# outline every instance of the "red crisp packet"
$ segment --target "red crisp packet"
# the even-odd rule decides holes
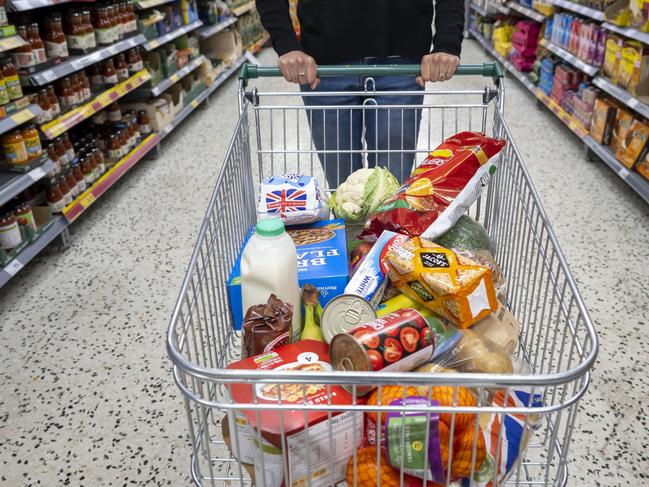
[[[369,220],[361,236],[365,240],[374,241],[386,230],[413,236],[425,235],[428,239],[433,239],[451,228],[458,219],[479,195],[482,188],[488,182],[490,174],[495,168],[495,163],[489,161],[505,146],[505,141],[489,137],[477,132],[461,132],[447,139],[418,166],[411,177],[407,179],[396,194],[379,207]]]

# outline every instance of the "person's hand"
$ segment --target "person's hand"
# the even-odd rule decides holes
[[[420,86],[424,87],[427,81],[433,82],[450,80],[453,76],[460,62],[460,58],[454,55],[440,52],[423,56],[421,63],[421,75],[415,80]]]
[[[315,89],[319,83],[319,79],[317,76],[317,65],[314,59],[310,56],[299,50],[293,50],[279,57],[278,62],[278,66],[283,76],[287,81],[304,85],[309,85],[311,89]]]

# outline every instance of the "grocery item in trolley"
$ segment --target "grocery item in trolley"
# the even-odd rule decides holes
[[[384,231],[370,250],[356,270],[345,288],[345,294],[355,294],[365,299],[371,303],[374,308],[378,307],[389,279],[387,276],[387,270],[383,261],[388,251],[395,245],[399,245],[409,238],[405,235],[399,234],[388,231]]]
[[[413,236],[423,235],[427,238],[433,239],[450,229],[460,216],[476,201],[497,166],[496,156],[505,145],[505,141],[489,137],[477,132],[461,132],[447,139],[422,162],[396,193],[377,209],[368,221],[361,237],[369,241],[377,239],[384,230],[388,230]]]
[[[326,342],[330,343],[334,336],[340,333],[344,333],[363,323],[371,321],[376,318],[376,313],[373,306],[365,299],[359,296],[352,294],[344,294],[336,297],[329,302],[323,311],[321,321],[321,328],[323,336]]]
[[[471,329],[460,330],[461,338],[456,345],[445,354],[436,359],[435,363],[444,367],[453,369],[460,372],[469,373],[512,374],[514,371],[511,355],[495,343]]]
[[[408,240],[400,246],[396,246],[385,256],[390,278],[403,294],[422,303],[429,309],[462,328],[466,328],[496,310],[498,305],[490,270],[465,257],[425,239],[417,237]]]
[[[363,418],[361,412],[347,411],[343,413],[327,410],[302,409],[296,407],[325,405],[343,406],[352,404],[352,396],[341,387],[335,385],[291,383],[287,381],[282,383],[257,382],[253,383],[233,383],[230,388],[231,399],[239,405],[251,428],[250,449],[253,453],[255,466],[263,464],[269,471],[258,474],[267,476],[267,485],[280,487],[282,478],[286,486],[306,485],[309,477],[312,486],[324,487],[344,479],[346,462],[363,439]],[[321,372],[332,370],[327,344],[312,340],[303,340],[266,353],[230,364],[227,369]],[[279,404],[295,404],[296,409],[246,409],[246,405],[263,404]],[[274,462],[267,448],[254,445],[255,438],[263,440],[282,452],[281,461],[275,450]],[[288,471],[284,471],[284,465],[288,465]]]
[[[287,225],[298,225],[310,223],[327,218],[329,211],[326,200],[323,196],[318,182],[314,177],[294,174],[276,175],[261,180],[260,195],[257,207],[257,215],[259,219],[281,217]]]
[[[358,325],[347,332],[335,335],[330,344],[330,352],[333,366],[336,370],[351,371],[369,371],[400,372],[409,371],[432,359],[436,338],[446,331],[438,319],[430,315],[426,316],[415,309],[402,309],[369,322]],[[358,394],[364,395],[370,392],[375,386],[358,386]]]
[[[291,304],[285,303],[272,293],[266,304],[254,305],[247,310],[243,324],[242,358],[269,352],[278,347],[288,344],[293,313],[293,308]]]
[[[518,337],[520,325],[517,319],[506,306],[499,302],[498,309],[473,325],[471,330],[488,339],[499,347],[506,353],[513,354],[518,347]]]
[[[295,244],[299,285],[312,284],[318,289],[320,303],[323,307],[335,296],[342,294],[348,280],[349,273],[347,259],[347,247],[344,221],[339,219],[322,221],[306,225],[287,228],[287,232]],[[241,253],[233,267],[227,282],[228,294],[233,325],[235,330],[240,330],[243,318],[243,312],[240,271],[241,267]],[[250,229],[243,243],[244,248],[252,234],[253,229]],[[266,301],[266,296],[261,302],[252,304],[260,304]]]

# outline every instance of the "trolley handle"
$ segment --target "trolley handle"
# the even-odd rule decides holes
[[[319,77],[340,76],[359,76],[364,77],[373,76],[420,76],[420,65],[410,64],[412,65],[341,65],[319,66],[316,71]],[[491,77],[497,86],[504,73],[499,63],[494,62],[479,64],[468,64],[460,65],[454,75],[467,75]],[[239,78],[245,84],[247,80],[263,77],[280,77],[281,73],[278,67],[266,65],[243,64]]]

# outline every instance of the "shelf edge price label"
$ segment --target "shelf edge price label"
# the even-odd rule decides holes
[[[28,175],[34,182],[39,180],[45,175],[45,171],[40,167],[38,167],[31,170],[28,174]]]
[[[24,267],[24,263],[23,265],[19,260],[20,259],[15,258],[4,267],[3,270],[12,277]]]
[[[84,209],[87,208],[96,201],[96,196],[92,193],[88,193],[88,194],[79,200],[79,203]]]
[[[17,125],[21,124],[31,119],[35,114],[30,110],[28,109],[24,109],[12,115],[11,118]]]

